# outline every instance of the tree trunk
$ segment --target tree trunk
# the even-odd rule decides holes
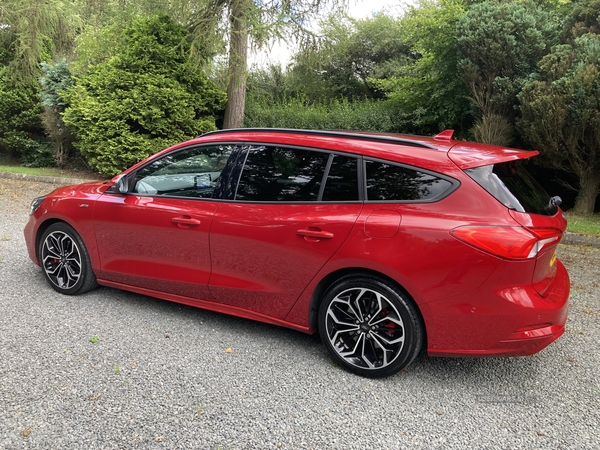
[[[600,171],[596,170],[590,170],[580,175],[579,180],[580,188],[573,210],[575,213],[582,214],[592,214],[594,210],[596,199],[600,191]]]
[[[230,4],[230,17],[229,64],[229,73],[227,91],[227,102],[225,111],[223,128],[239,128],[243,126],[246,94],[247,60],[249,32],[247,20],[249,8],[252,7],[252,0],[232,0]]]

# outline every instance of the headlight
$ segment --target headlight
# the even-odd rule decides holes
[[[30,205],[29,211],[29,215],[33,215],[34,213],[38,208],[41,204],[45,198],[45,196],[41,196],[33,199]]]

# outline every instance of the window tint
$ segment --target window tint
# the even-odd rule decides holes
[[[558,207],[546,192],[526,170],[518,160],[498,164],[479,167],[465,170],[465,172],[499,201],[507,207],[517,211],[543,215],[553,215],[558,211]]]
[[[322,198],[323,201],[354,201],[359,200],[358,173],[358,169],[357,159],[338,155],[333,155],[332,163],[329,171]]]
[[[432,200],[440,196],[452,187],[452,183],[446,180],[424,172],[388,163],[366,160],[367,192],[367,199],[371,201],[395,200],[400,201]]]
[[[250,149],[238,185],[235,200],[260,201],[268,202],[277,201],[317,201],[326,165],[329,155],[326,153],[307,150],[281,147],[261,146],[250,147]]]
[[[140,169],[136,174],[134,183],[133,192],[140,194],[206,198],[213,198],[217,186],[220,182],[221,173],[234,149],[233,144],[207,147],[194,147],[171,153]]]

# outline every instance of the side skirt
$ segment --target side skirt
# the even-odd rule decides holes
[[[288,328],[308,334],[312,334],[316,331],[314,328],[302,326],[282,320],[267,316],[259,313],[228,305],[176,295],[148,289],[105,280],[97,279],[98,284],[104,286],[132,292],[148,296],[204,309],[212,311],[257,321]]]

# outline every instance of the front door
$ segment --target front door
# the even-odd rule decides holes
[[[131,192],[127,194],[106,193],[97,202],[95,209],[95,229],[103,279],[114,282],[204,300],[210,299],[210,293],[207,286],[211,270],[209,234],[213,217],[219,206],[218,189],[221,174],[234,147],[230,145],[191,147],[170,153],[144,166],[131,175]]]

